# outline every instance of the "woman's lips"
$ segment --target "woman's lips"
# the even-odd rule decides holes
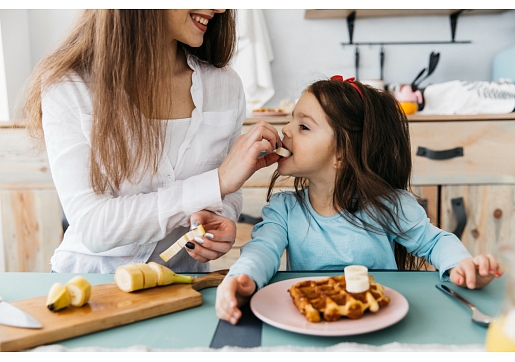
[[[206,16],[201,15],[197,14],[191,14],[191,17],[194,24],[197,28],[203,32],[206,32],[207,30],[207,25],[210,19]]]

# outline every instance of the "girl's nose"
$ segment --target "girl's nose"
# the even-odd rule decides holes
[[[282,130],[281,130],[285,138],[286,137],[291,138],[290,127],[290,123],[289,123],[284,126],[283,126]]]

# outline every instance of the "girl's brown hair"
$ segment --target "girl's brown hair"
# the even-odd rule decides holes
[[[412,165],[408,124],[406,116],[393,96],[388,92],[378,90],[358,82],[354,83],[361,91],[364,97],[349,83],[336,80],[322,80],[312,84],[306,90],[317,98],[335,135],[337,158],[342,161],[336,176],[333,200],[334,209],[350,222],[359,227],[363,227],[373,232],[380,233],[388,232],[404,238],[397,216],[402,210],[398,190],[410,190],[410,180]],[[412,256],[403,245],[396,243],[394,252],[397,265],[400,270],[419,268],[423,261]],[[303,190],[308,186],[308,180],[303,178],[294,178],[294,186],[297,198],[300,202],[305,203]],[[362,209],[380,228],[360,219],[356,213]],[[276,171],[272,177],[268,195],[269,200],[275,182],[280,175]]]
[[[135,182],[135,175],[142,175],[141,170],[157,172],[165,136],[163,122],[154,121],[171,109],[172,90],[171,83],[173,65],[170,61],[165,10],[85,10],[68,36],[57,48],[38,63],[31,76],[22,108],[22,115],[32,138],[43,140],[41,93],[75,71],[88,85],[91,95],[93,111],[90,162],[91,167],[90,181],[95,192],[102,194],[110,187],[118,191],[123,181]],[[211,21],[201,47],[194,48],[181,44],[192,54],[216,67],[224,67],[231,59],[236,47],[235,10],[228,10],[222,14],[217,13]]]

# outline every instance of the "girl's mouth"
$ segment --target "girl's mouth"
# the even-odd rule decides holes
[[[200,30],[204,32],[207,31],[207,25],[210,19],[200,15],[196,14],[191,14],[191,19],[192,17],[193,22]]]

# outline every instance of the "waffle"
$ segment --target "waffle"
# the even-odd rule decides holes
[[[381,308],[389,304],[390,298],[384,295],[384,287],[380,284],[374,281],[373,276],[368,276],[370,287],[367,291],[359,293],[350,293],[346,291],[346,286],[345,277],[342,275],[319,280],[309,280],[300,282],[290,287],[289,292],[295,305],[298,309],[306,318],[309,322],[332,321],[337,321],[342,317],[346,317],[352,319],[357,319],[362,317],[365,311],[376,312]]]

